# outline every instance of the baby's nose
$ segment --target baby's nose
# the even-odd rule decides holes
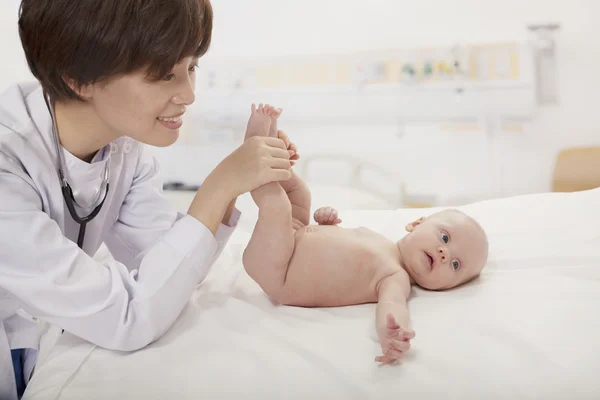
[[[443,246],[439,246],[441,247],[438,247],[438,255],[443,263],[444,262],[445,262],[448,256],[447,253],[447,248]]]

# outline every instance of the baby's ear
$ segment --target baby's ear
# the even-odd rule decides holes
[[[426,217],[421,217],[419,219],[408,224],[407,224],[405,228],[407,232],[412,232],[416,226],[420,224],[425,221]]]

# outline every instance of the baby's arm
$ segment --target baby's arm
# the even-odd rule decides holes
[[[387,363],[392,362],[400,358],[410,347],[410,339],[415,337],[414,331],[409,329],[409,314],[407,306],[407,299],[410,293],[410,284],[405,272],[401,271],[383,279],[378,286],[378,303],[376,309],[376,327],[383,355],[376,357],[376,361]]]

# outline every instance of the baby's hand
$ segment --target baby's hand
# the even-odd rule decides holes
[[[295,161],[299,159],[300,157],[297,153],[297,149],[295,144],[291,142],[290,142],[289,138],[285,133],[284,131],[278,129],[277,133],[277,137],[283,141],[290,156],[291,166],[295,165]]]
[[[387,314],[387,326],[381,331],[385,331],[385,334],[380,335],[380,342],[383,355],[375,357],[375,361],[385,363],[391,363],[401,358],[404,353],[410,349],[410,339],[415,337],[414,331],[409,329],[402,329],[391,314]]]
[[[315,211],[314,216],[314,220],[320,225],[337,225],[343,221],[338,217],[338,212],[334,209],[330,207],[321,207]]]

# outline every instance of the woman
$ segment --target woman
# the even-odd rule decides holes
[[[217,166],[201,185],[186,215],[173,211],[162,193],[155,163],[144,145],[167,146],[176,141],[186,107],[194,102],[195,67],[211,42],[212,10],[208,0],[77,0],[22,0],[18,27],[27,62],[38,83],[11,87],[0,96],[0,306],[0,398],[19,398],[32,372],[40,337],[35,316],[104,348],[126,351],[140,349],[163,335],[179,315],[198,283],[202,281],[235,228],[239,213],[235,208],[236,197],[269,182],[289,179],[290,158],[281,139],[256,137],[244,143]],[[116,260],[101,265],[91,257],[104,242]],[[90,222],[82,217],[96,215]]]

